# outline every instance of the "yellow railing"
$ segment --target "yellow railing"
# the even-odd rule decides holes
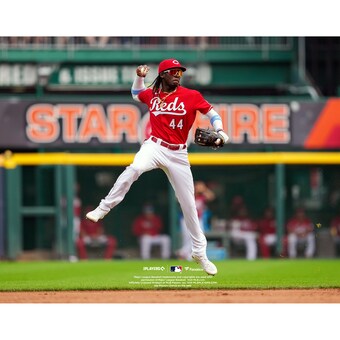
[[[227,153],[213,152],[211,153],[189,153],[189,160],[192,165],[262,165],[285,164],[340,164],[340,152],[258,152],[236,153]],[[10,169],[17,166],[38,165],[67,165],[90,166],[124,166],[129,165],[133,160],[135,153],[123,153],[119,154],[103,153],[98,154],[88,153],[69,153],[65,152],[59,153],[13,153],[7,150],[4,154],[0,155],[0,166]]]

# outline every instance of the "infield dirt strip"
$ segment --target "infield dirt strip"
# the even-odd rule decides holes
[[[291,289],[287,290],[186,290],[168,290],[110,291],[51,291],[29,292],[0,292],[0,303],[340,303],[340,289]]]

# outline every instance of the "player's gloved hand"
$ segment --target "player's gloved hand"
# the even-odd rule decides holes
[[[215,143],[218,147],[221,143],[223,145],[227,143],[229,139],[229,136],[222,130],[218,130],[217,132],[219,136],[223,140],[217,139],[215,142]]]
[[[141,65],[139,66],[138,66],[136,70],[136,74],[140,77],[145,77],[149,71],[151,69],[146,65]]]
[[[218,148],[223,147],[224,144],[229,138],[224,131],[220,130],[220,132],[215,131],[207,128],[198,128],[200,127],[196,128],[194,142],[200,146],[209,147],[213,148],[215,150]]]

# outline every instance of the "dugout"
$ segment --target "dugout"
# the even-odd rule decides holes
[[[6,223],[12,227],[7,231],[6,256],[13,259],[20,258],[22,252],[35,249],[49,251],[52,258],[66,258],[74,254],[73,231],[73,201],[75,193],[74,183],[79,183],[80,187],[79,195],[85,205],[98,201],[108,190],[111,184],[124,168],[121,155],[75,154],[55,154],[51,153],[41,158],[35,154],[12,154],[2,158],[6,182]],[[284,234],[285,221],[295,207],[303,203],[312,219],[316,223],[321,223],[325,231],[338,202],[339,192],[338,174],[340,161],[336,153],[253,153],[220,153],[214,156],[213,164],[209,164],[209,154],[191,154],[192,170],[195,178],[203,180],[213,187],[217,194],[216,203],[211,207],[213,216],[220,219],[228,217],[230,201],[235,194],[243,195],[254,217],[260,217],[263,209],[269,204],[275,205],[280,236]],[[145,201],[152,201],[164,219],[166,230],[173,237],[173,250],[179,243],[178,206],[172,189],[168,183],[165,174],[159,169],[144,174],[132,186],[124,201],[111,212],[104,220],[108,232],[116,236],[120,250],[136,247],[136,242],[131,233],[131,221]],[[43,158],[45,165],[38,164]],[[51,164],[45,164],[50,157]]]

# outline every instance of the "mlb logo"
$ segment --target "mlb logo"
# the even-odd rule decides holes
[[[182,272],[182,266],[171,266],[170,269],[171,272]]]

